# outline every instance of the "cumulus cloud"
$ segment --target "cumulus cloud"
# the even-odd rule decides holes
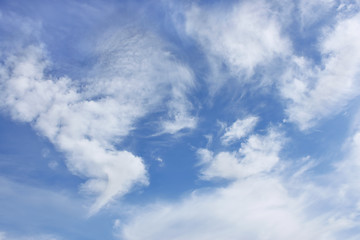
[[[279,159],[278,155],[283,143],[282,135],[278,132],[276,130],[270,129],[267,135],[263,136],[259,135],[251,135],[246,142],[243,143],[238,151],[232,152],[222,152],[215,154],[206,149],[200,149],[198,152],[201,159],[201,163],[205,166],[202,172],[202,177],[205,179],[219,178],[232,179],[236,179],[243,178],[264,172],[268,172],[278,163]]]
[[[236,120],[231,126],[226,128],[224,134],[221,138],[223,144],[227,144],[245,137],[253,130],[256,125],[258,121],[258,117],[252,116],[248,116],[247,118],[241,119]]]
[[[288,105],[286,110],[289,120],[297,124],[300,129],[304,130],[313,126],[320,120],[326,117],[331,116],[342,111],[347,104],[353,99],[360,94],[359,68],[360,64],[360,35],[358,29],[360,29],[360,15],[358,14],[350,18],[340,19],[334,27],[325,31],[320,43],[320,49],[322,56],[322,62],[321,66],[313,67],[313,63],[304,58],[298,57],[293,58],[293,66],[284,76],[284,80],[281,87],[281,93],[284,98],[288,99]]]
[[[4,57],[0,67],[1,108],[10,114],[13,119],[30,123],[40,133],[49,139],[60,151],[64,152],[67,158],[67,166],[74,174],[90,179],[80,188],[84,191],[98,196],[96,201],[91,208],[91,213],[95,213],[115,197],[124,195],[136,184],[148,184],[146,169],[142,159],[127,151],[117,149],[116,145],[136,127],[136,122],[150,112],[159,110],[154,107],[169,98],[169,108],[164,112],[172,117],[163,119],[163,132],[175,133],[183,128],[190,128],[195,127],[196,121],[195,117],[190,116],[191,103],[186,99],[186,93],[193,85],[193,79],[190,71],[184,66],[177,63],[170,53],[163,49],[160,41],[150,34],[145,36],[127,29],[117,30],[104,33],[95,51],[99,61],[89,74],[88,78],[76,81],[67,77],[57,77],[46,74],[51,67],[51,63],[44,46],[36,44],[26,45],[2,54]]]

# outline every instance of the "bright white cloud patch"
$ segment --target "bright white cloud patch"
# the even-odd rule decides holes
[[[231,126],[225,129],[225,133],[224,134],[221,138],[223,144],[228,144],[232,142],[240,139],[247,136],[253,129],[257,123],[258,122],[258,118],[254,116],[248,116],[247,118],[241,119],[236,120]]]
[[[321,67],[312,67],[312,63],[303,58],[295,58],[292,69],[285,74],[283,84],[281,88],[282,95],[290,101],[287,110],[289,120],[297,124],[302,129],[307,129],[313,126],[320,120],[325,117],[333,115],[340,112],[350,101],[360,94],[360,15],[358,14],[350,18],[342,19],[331,29],[327,30],[321,40],[320,49],[323,58]]]
[[[254,72],[256,66],[268,64],[276,57],[282,55],[288,51],[289,43],[281,34],[281,27],[278,21],[278,17],[271,8],[269,4],[264,1],[257,1],[253,2],[246,1],[227,7],[201,8],[195,5],[186,13],[186,32],[200,43],[206,54],[211,58],[209,62],[225,62],[236,76],[251,76]],[[214,79],[214,84],[216,85],[220,79]]]
[[[279,159],[278,155],[283,143],[282,135],[273,129],[270,129],[268,134],[264,136],[258,135],[251,135],[247,141],[243,143],[238,151],[234,152],[220,152],[215,155],[207,149],[199,149],[199,155],[201,159],[201,163],[205,165],[202,175],[204,179],[220,178],[231,179],[239,179],[258,174],[264,172],[268,172],[278,163]]]

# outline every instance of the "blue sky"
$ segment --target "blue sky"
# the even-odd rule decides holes
[[[61,1],[9,1],[0,1],[0,240],[29,240],[116,239],[127,240],[304,239],[360,239],[360,199],[358,178],[360,167],[360,1],[327,0],[273,1]]]

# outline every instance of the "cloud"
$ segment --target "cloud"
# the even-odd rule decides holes
[[[64,152],[67,158],[66,164],[72,173],[88,179],[80,188],[85,192],[98,196],[90,211],[95,213],[116,197],[126,194],[136,184],[148,185],[146,169],[143,159],[127,151],[118,149],[116,145],[136,127],[136,123],[151,112],[165,112],[166,117],[159,125],[160,131],[174,134],[184,128],[192,128],[196,126],[196,119],[190,115],[191,104],[186,98],[186,92],[194,85],[191,73],[186,66],[178,63],[155,36],[149,33],[141,33],[130,28],[120,29],[116,28],[103,33],[94,52],[98,61],[85,79],[75,80],[63,76],[59,77],[48,74],[52,66],[44,45],[38,44],[22,44],[10,51],[1,53],[4,57],[0,67],[1,108],[16,120],[30,123],[41,134],[49,139],[60,151]],[[168,109],[160,110],[156,107],[168,99]]]
[[[187,94],[192,90],[195,85],[194,77],[190,69],[186,66],[178,62],[174,56],[167,49],[167,44],[153,34],[144,30],[134,30],[132,26],[124,29],[110,29],[103,34],[96,49],[100,56],[99,62],[92,74],[96,76],[93,79],[93,83],[98,94],[103,94],[116,95],[122,102],[131,104],[132,110],[130,113],[135,113],[139,112],[143,115],[149,112],[160,112],[164,109],[158,109],[160,104],[162,104],[161,108],[166,107],[166,111],[159,124],[159,132],[174,134],[183,129],[188,128],[195,128],[197,120],[195,116],[191,116],[192,104],[187,98]],[[118,95],[119,91],[123,94]],[[135,119],[140,116],[134,116]]]
[[[333,29],[330,29],[324,32],[319,46],[322,56],[322,62],[321,66],[313,67],[313,63],[307,59],[294,56],[292,66],[288,72],[284,74],[284,79],[281,88],[281,93],[284,98],[288,100],[288,104],[286,110],[289,120],[295,123],[303,130],[313,127],[319,120],[336,114],[340,112],[346,107],[349,102],[360,94],[359,68],[360,64],[360,35],[358,30],[360,27],[360,13],[350,18],[340,19]]]
[[[94,214],[117,198],[131,191],[136,185],[149,185],[146,165],[143,158],[123,147],[124,139],[131,141],[136,129],[148,135],[173,134],[197,127],[196,107],[189,97],[198,86],[195,78],[202,79],[170,51],[177,46],[165,42],[156,34],[127,21],[121,21],[103,29],[96,29],[96,39],[86,45],[90,60],[82,62],[86,66],[79,75],[69,77],[57,70],[46,45],[37,39],[42,26],[32,29],[34,23],[30,22],[19,28],[30,41],[18,39],[13,46],[9,40],[0,42],[0,109],[15,120],[28,123],[66,156],[66,165],[70,171],[85,180],[79,191],[97,197],[89,212]],[[317,165],[318,160],[308,155],[295,163],[284,154],[297,154],[303,150],[303,136],[295,134],[300,146],[283,150],[287,143],[286,126],[270,127],[263,133],[252,134],[259,117],[249,116],[236,121],[226,128],[223,135],[209,134],[206,148],[197,151],[200,162],[199,181],[206,181],[207,188],[197,189],[180,200],[133,206],[122,205],[120,212],[128,215],[123,218],[109,213],[105,218],[117,218],[110,221],[101,221],[119,234],[119,238],[128,240],[145,239],[194,239],[198,240],[225,239],[359,239],[360,199],[358,177],[359,173],[360,131],[356,127],[344,145],[345,157],[328,168]],[[158,32],[167,31],[162,37],[180,44],[179,50],[196,49],[194,56],[200,56],[197,47],[204,54],[209,68],[208,82],[210,94],[230,79],[236,78],[241,83],[263,86],[258,80],[270,79],[279,89],[288,119],[304,130],[314,127],[320,120],[340,112],[359,95],[360,39],[360,16],[352,4],[340,3],[333,27],[323,29],[317,45],[321,58],[319,62],[300,56],[294,56],[289,42],[283,31],[296,23],[286,19],[293,10],[282,13],[275,5],[280,3],[259,0],[254,2],[244,0],[234,4],[191,4],[184,14],[184,31],[189,36],[176,36],[170,27],[156,26]],[[25,188],[0,177],[2,198],[7,221],[11,220],[13,225],[28,222],[28,216],[35,216],[43,222],[49,219],[72,225],[72,215],[83,215],[80,200],[72,201],[62,194],[33,188]],[[303,0],[298,4],[303,28],[314,27],[331,9],[335,11],[333,0],[325,0],[315,3]],[[266,104],[273,106],[273,86],[264,89],[269,95],[254,93],[251,97],[242,94],[251,107],[270,99],[261,110],[267,116]],[[222,111],[224,100],[200,112],[208,117],[199,132],[202,136]],[[57,239],[51,235],[23,237],[13,236],[6,230],[0,233],[0,239]],[[201,90],[196,97],[203,101],[207,93]],[[287,1],[280,6],[292,8],[294,4]],[[234,149],[230,144],[239,141],[240,148]],[[49,217],[48,211],[37,211],[44,208],[56,212]],[[273,79],[285,69],[278,83]],[[56,169],[56,161],[51,161],[48,167]],[[288,36],[299,40],[296,33],[290,32]],[[13,25],[21,25],[24,20],[19,18]],[[140,130],[150,125],[150,133]],[[87,227],[74,227],[78,233]],[[215,149],[210,149],[220,141],[222,145]],[[18,192],[28,197],[23,199],[18,198]],[[162,158],[154,158],[163,167]],[[152,198],[148,193],[145,202]]]
[[[336,171],[336,177],[337,181],[332,184],[337,187],[335,192],[338,194],[338,198],[341,203],[342,208],[346,209],[352,213],[348,213],[349,220],[355,224],[360,228],[356,218],[360,212],[360,195],[358,190],[360,189],[360,185],[356,179],[360,172],[360,131],[359,124],[350,135],[343,145],[343,150],[346,154],[344,160],[335,163]]]
[[[116,114],[126,114],[126,110],[130,106],[118,106],[116,99],[106,98],[100,99],[96,101],[85,98],[72,84],[70,79],[66,78],[53,79],[43,76],[47,63],[44,51],[41,47],[29,46],[16,55],[9,56],[3,70],[7,74],[2,77],[2,107],[8,110],[14,119],[27,122],[31,122],[35,129],[48,138],[56,147],[67,155],[67,166],[74,173],[91,179],[85,185],[89,190],[93,190],[92,186],[102,183],[98,198],[91,211],[96,212],[115,196],[125,194],[137,182],[147,184],[145,167],[141,159],[128,152],[116,150],[113,145],[114,137],[119,136],[127,132],[133,116],[129,115],[129,119],[117,119]]]
[[[203,166],[203,176],[208,180],[219,177],[232,180],[230,184],[220,187],[214,187],[202,190],[196,190],[180,201],[171,203],[158,202],[140,209],[132,214],[129,221],[123,224],[118,237],[126,240],[149,239],[194,239],[198,240],[225,239],[297,239],[334,239],[334,223],[330,228],[326,218],[320,217],[309,217],[307,211],[309,199],[303,197],[302,193],[292,194],[287,187],[282,176],[271,171],[280,160],[279,153],[285,141],[283,135],[273,129],[269,129],[267,134],[263,136],[257,135],[251,135],[247,142],[243,144],[238,152],[220,152],[214,156],[214,153],[206,149],[199,150]]]
[[[186,100],[182,100],[178,101],[174,100],[175,101],[171,101],[168,105],[170,109],[168,116],[169,120],[165,120],[161,123],[162,129],[161,133],[165,133],[174,134],[184,129],[192,129],[196,128],[197,124],[197,117],[191,116],[189,113],[190,106],[189,108],[187,105],[192,105]]]
[[[279,159],[278,155],[283,144],[282,135],[275,130],[269,129],[268,134],[264,136],[260,135],[251,135],[246,142],[243,143],[238,151],[232,152],[220,152],[215,155],[207,149],[200,149],[198,152],[201,159],[201,163],[204,167],[201,173],[203,179],[222,178],[234,180],[251,176],[264,172],[268,172],[278,163]]]
[[[194,193],[186,199],[181,202],[173,204],[157,204],[146,209],[125,225],[121,236],[126,240],[149,239],[181,239],[198,240],[227,239],[231,240],[242,239],[335,239],[327,236],[315,222],[306,222],[300,211],[302,207],[298,202],[290,197],[277,178],[255,177],[234,183],[225,188],[221,188],[209,193]]]
[[[236,140],[238,140],[242,138],[247,136],[254,128],[258,122],[258,118],[254,116],[248,116],[247,118],[241,119],[236,120],[231,126],[226,128],[225,131],[226,131],[222,137],[221,138],[222,143],[224,144],[228,144]]]
[[[289,51],[289,43],[287,39],[282,36],[280,23],[278,17],[269,4],[264,1],[257,1],[253,2],[247,1],[243,1],[240,3],[225,7],[220,5],[201,8],[194,4],[185,14],[186,18],[185,29],[187,34],[194,38],[200,45],[207,56],[210,64],[213,68],[214,73],[219,72],[214,68],[220,68],[224,62],[231,71],[232,75],[237,77],[238,81],[243,81],[254,74],[254,70],[258,66],[269,64],[275,58],[281,56]],[[211,81],[212,85],[216,86],[223,82],[222,77],[218,76]]]
[[[336,2],[337,1],[331,0],[322,0],[318,1],[302,0],[303,1],[299,1],[299,5],[300,21],[303,28],[309,27],[310,26],[323,18],[325,14],[329,14],[330,10],[335,6]]]
[[[191,111],[193,108],[192,104],[187,98],[187,94],[189,91],[189,89],[193,89],[195,85],[194,81],[194,77],[190,71],[186,67],[179,66],[178,70],[179,72],[178,76],[171,77],[172,84],[171,91],[171,98],[167,104],[168,110],[168,119],[163,120],[161,124],[164,133],[174,134],[178,132],[183,129],[194,129],[197,125],[197,117],[191,115]]]
[[[206,149],[200,149],[198,153],[201,157],[205,179],[222,178],[232,180],[228,185],[196,190],[179,201],[173,202],[158,202],[139,209],[131,214],[128,222],[122,224],[118,229],[118,236],[122,239],[130,240],[145,239],[194,239],[198,240],[225,239],[315,239],[357,239],[359,228],[358,219],[360,208],[357,179],[359,164],[357,155],[360,143],[358,131],[347,142],[349,153],[343,160],[339,160],[337,169],[320,176],[313,176],[308,172],[315,164],[307,157],[300,161],[300,164],[280,159],[279,154],[285,142],[284,136],[270,128],[265,136],[254,135],[250,136],[248,142],[242,146],[239,152],[221,152],[217,155]],[[280,167],[275,171],[270,171],[277,165]],[[291,175],[292,168],[295,169],[295,175]]]

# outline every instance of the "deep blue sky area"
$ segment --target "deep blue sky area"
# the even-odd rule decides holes
[[[43,1],[0,0],[0,240],[88,240],[109,239],[132,240],[227,240],[298,239],[315,240],[360,239],[360,199],[358,178],[360,170],[360,1],[327,0],[315,1],[244,0],[224,1]]]

